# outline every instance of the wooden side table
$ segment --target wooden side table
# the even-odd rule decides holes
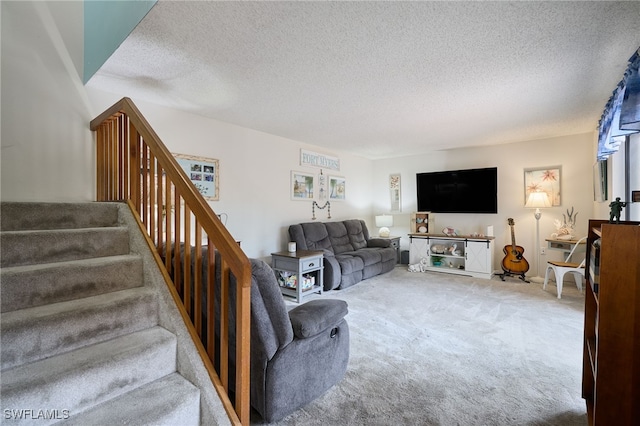
[[[272,253],[272,267],[283,295],[295,298],[297,303],[301,302],[303,298],[311,294],[316,293],[322,294],[323,288],[323,251],[301,250],[295,252],[282,251],[280,252]]]

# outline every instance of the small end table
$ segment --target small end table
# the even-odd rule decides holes
[[[295,252],[284,251],[272,253],[272,267],[283,295],[295,298],[297,303],[301,302],[303,298],[311,294],[316,293],[322,294],[323,288],[323,252],[310,250],[298,250]]]

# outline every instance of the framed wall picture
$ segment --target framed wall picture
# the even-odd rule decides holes
[[[291,181],[290,185],[291,199],[294,200],[309,200],[313,199],[314,195],[314,175],[310,173],[294,171],[291,171]]]
[[[219,162],[217,159],[173,153],[173,155],[188,177],[205,199],[215,201],[219,200]]]
[[[401,177],[400,173],[396,173],[389,176],[390,203],[390,212],[401,212]]]
[[[541,191],[547,193],[552,206],[561,206],[561,166],[550,166],[552,167],[534,168],[529,168],[524,170],[524,203],[526,204],[528,197],[531,192],[537,192]]]
[[[344,177],[334,176],[329,176],[328,184],[329,200],[333,201],[345,200],[346,195],[346,180]]]

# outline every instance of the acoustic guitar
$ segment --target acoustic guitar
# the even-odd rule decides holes
[[[511,236],[512,244],[504,246],[503,251],[506,255],[502,261],[502,268],[507,274],[520,275],[523,280],[525,274],[529,269],[529,262],[523,257],[524,248],[516,244],[514,228],[515,224],[513,219],[509,217],[508,222],[511,229]]]

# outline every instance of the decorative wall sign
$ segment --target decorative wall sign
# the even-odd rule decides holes
[[[313,199],[314,195],[314,175],[306,172],[291,171],[291,181],[290,185],[291,197],[292,200],[309,200]]]
[[[310,166],[339,171],[340,169],[340,162],[339,158],[302,149],[300,151],[300,165],[305,166]]]
[[[389,178],[390,202],[390,210],[393,212],[401,212],[401,176],[399,172],[395,174],[391,174]]]
[[[550,166],[552,167],[540,168],[529,168],[524,170],[524,203],[526,204],[528,197],[531,192],[537,192],[539,191],[547,193],[552,206],[561,206],[561,166]]]
[[[323,173],[322,168],[319,175],[318,176],[318,198],[320,201],[324,201],[326,199],[327,195],[326,181],[326,177]]]
[[[174,153],[173,155],[188,177],[205,199],[215,201],[219,200],[219,161],[215,159]]]
[[[329,176],[329,200],[345,200],[346,180],[344,177],[333,176]]]

